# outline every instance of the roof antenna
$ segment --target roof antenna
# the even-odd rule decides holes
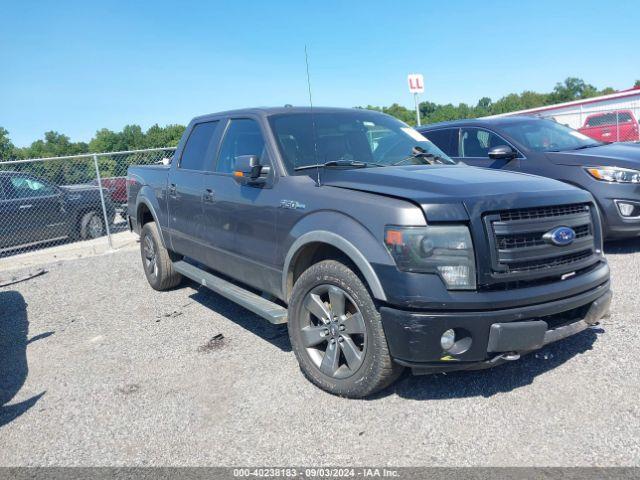
[[[316,183],[317,187],[321,186],[320,173],[320,168],[318,158],[318,151],[316,135],[316,128],[315,119],[313,111],[313,106],[311,86],[309,69],[309,65],[307,47],[305,43],[304,52],[305,50],[305,55],[306,71],[308,88],[309,100],[311,112],[312,126],[312,132],[314,147],[314,160],[317,166]]]

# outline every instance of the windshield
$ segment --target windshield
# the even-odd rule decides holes
[[[388,166],[395,163],[412,164],[426,164],[429,158],[436,158],[439,163],[455,164],[455,162],[418,132],[400,121],[386,115],[364,110],[349,112],[325,112],[281,114],[270,117],[270,123],[287,170],[290,174],[297,168],[330,162],[344,164],[351,162],[359,162],[373,166]],[[420,155],[412,156],[416,147],[423,149]]]
[[[601,145],[601,143],[577,131],[563,125],[550,120],[532,119],[516,123],[503,126],[502,130],[516,141],[531,150],[541,152],[564,151],[591,147]]]

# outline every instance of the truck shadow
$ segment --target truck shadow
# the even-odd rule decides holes
[[[483,370],[452,372],[445,375],[441,374],[414,376],[407,370],[398,381],[386,389],[368,398],[368,400],[380,399],[393,394],[406,398],[418,400],[440,400],[478,396],[490,397],[498,393],[508,392],[532,384],[537,376],[554,369],[578,355],[591,350],[599,334],[605,332],[600,328],[591,328],[525,356],[517,361],[500,365],[491,369]],[[234,322],[251,333],[260,337],[285,352],[290,352],[291,348],[286,325],[274,325],[227,299],[191,281],[190,285],[198,291],[189,296],[195,301]]]
[[[516,361],[485,370],[452,372],[445,375],[441,374],[422,376],[413,376],[407,371],[400,380],[370,399],[372,400],[394,394],[404,398],[419,400],[440,400],[481,396],[490,397],[496,394],[508,392],[532,384],[536,377],[556,368],[578,355],[591,350],[599,334],[605,332],[600,328],[591,328],[571,337],[547,346],[539,351],[531,353]]]
[[[284,352],[291,352],[291,346],[288,335],[287,325],[275,325],[220,295],[199,285],[194,282],[190,282],[190,286],[198,290],[189,297],[206,307],[227,318],[251,333],[267,341]]]
[[[604,244],[604,250],[605,254],[620,254],[635,253],[640,252],[640,237],[628,239],[613,241],[608,242]]]
[[[15,291],[0,291],[0,427],[9,423],[24,413],[36,404],[45,392],[41,393],[21,402],[9,405],[10,401],[15,397],[25,383],[28,374],[27,353],[27,346],[32,342],[50,336],[54,332],[47,332],[28,339],[28,331],[27,306],[21,294]]]

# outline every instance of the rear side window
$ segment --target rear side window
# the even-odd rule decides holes
[[[615,114],[609,113],[605,114],[599,115],[589,118],[587,122],[587,127],[596,127],[615,124]]]
[[[203,171],[209,170],[212,164],[214,152],[214,146],[215,132],[219,121],[201,123],[195,125],[188,138],[180,160],[179,167],[185,169]]]
[[[249,119],[235,119],[231,120],[224,137],[220,151],[216,167],[216,172],[230,173],[234,170],[236,157],[244,155],[253,155],[261,157],[263,153],[265,142],[258,124],[256,121]]]
[[[621,123],[629,123],[634,121],[633,117],[631,116],[629,112],[623,112],[625,111],[616,113],[617,112],[611,112],[594,116],[587,119],[586,126],[589,127],[614,126]]]
[[[423,132],[423,135],[448,155],[454,157],[458,157],[458,128],[454,129],[443,129]]]

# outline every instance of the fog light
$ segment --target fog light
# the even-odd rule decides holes
[[[450,350],[454,345],[455,343],[455,331],[452,329],[448,329],[442,334],[440,344],[441,342],[441,347],[446,351]]]
[[[634,212],[636,206],[634,204],[630,203],[622,202],[618,202],[618,207],[620,212],[623,217],[629,217],[633,216]]]

